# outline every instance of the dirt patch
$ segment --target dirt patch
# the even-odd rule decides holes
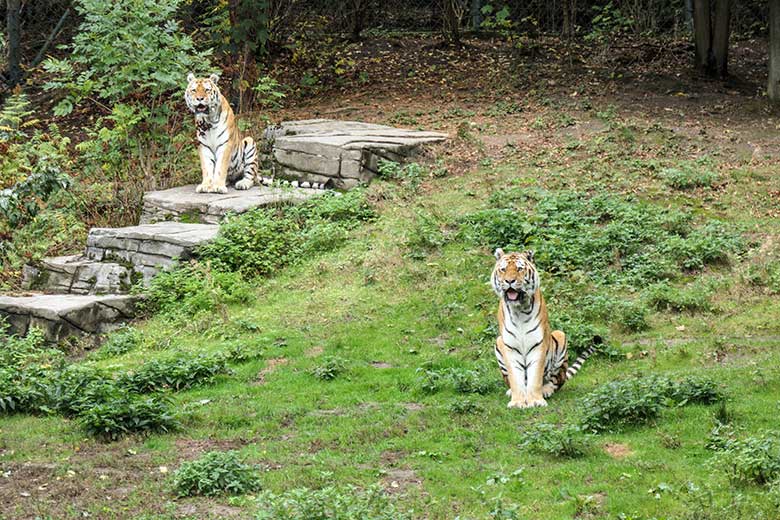
[[[409,490],[409,488],[422,486],[422,479],[411,469],[395,468],[388,470],[382,480],[382,486],[388,493],[395,494],[403,493]]]
[[[216,519],[231,518],[245,518],[246,512],[238,508],[204,500],[187,501],[186,503],[180,503],[177,508],[177,513],[188,516],[199,518],[212,518]]]
[[[402,404],[404,408],[408,411],[419,411],[424,409],[425,405],[418,403],[410,402],[412,403],[404,403]]]
[[[184,439],[180,438],[175,440],[176,454],[179,459],[186,460],[190,460],[198,457],[204,453],[210,451],[223,451],[236,450],[249,443],[248,441],[236,440],[195,439]]]
[[[612,457],[616,459],[621,459],[629,456],[633,454],[633,452],[630,447],[626,444],[618,443],[608,443],[604,445],[604,451],[608,453]]]
[[[374,361],[370,363],[372,367],[380,369],[384,369],[393,368],[393,367],[394,366],[389,363],[377,361]]]
[[[261,385],[265,383],[266,376],[273,372],[277,367],[282,366],[288,363],[290,361],[286,358],[272,358],[267,361],[266,365],[263,369],[259,371],[255,379],[254,385]]]

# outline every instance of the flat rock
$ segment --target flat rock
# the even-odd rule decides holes
[[[115,328],[121,323],[132,318],[135,313],[135,305],[140,297],[124,295],[46,295],[33,293],[19,296],[0,296],[0,316],[7,320],[12,334],[25,335],[31,328],[36,327],[42,330],[47,341],[58,342],[73,336],[104,333]]]
[[[242,213],[251,209],[272,205],[302,201],[322,193],[324,190],[305,188],[256,186],[247,190],[236,190],[229,186],[227,194],[195,193],[195,185],[187,185],[169,189],[144,193],[143,208],[140,223],[146,224],[164,221],[175,221],[216,224],[228,213]]]
[[[159,223],[119,228],[92,228],[88,233],[86,253],[87,258],[99,262],[114,262],[129,265],[136,271],[142,273],[145,278],[152,276],[160,269],[172,265],[177,259],[185,260],[193,257],[195,248],[215,238],[219,229],[219,225],[175,222],[159,222]]]
[[[128,292],[136,278],[133,269],[125,265],[112,262],[97,262],[81,255],[73,255],[45,258],[34,265],[25,265],[23,269],[23,277],[22,288],[29,290],[38,290],[48,293],[96,294],[122,294]]]
[[[403,129],[382,125],[352,121],[342,121],[327,119],[287,121],[266,130],[264,135],[276,175],[289,179],[317,182],[330,180],[329,184],[337,188],[348,189],[360,183],[367,183],[377,172],[379,159],[403,162],[417,154],[424,145],[445,140],[448,135],[441,133]]]

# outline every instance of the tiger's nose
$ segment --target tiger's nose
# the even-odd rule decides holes
[[[513,279],[511,280],[506,280],[506,283],[510,285],[511,285],[517,280]]]

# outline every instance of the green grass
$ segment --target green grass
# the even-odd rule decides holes
[[[181,425],[172,433],[124,436],[112,444],[91,439],[71,421],[58,416],[0,416],[2,470],[15,473],[27,462],[43,466],[57,490],[69,482],[68,470],[79,475],[74,509],[62,512],[62,498],[33,488],[27,502],[0,497],[10,517],[28,512],[75,519],[82,510],[97,516],[173,518],[176,514],[219,517],[219,507],[235,508],[242,518],[261,514],[260,500],[309,497],[336,502],[351,493],[358,508],[380,487],[398,511],[414,510],[413,518],[449,519],[518,518],[770,518],[777,514],[767,487],[746,483],[735,489],[706,444],[719,407],[693,402],[664,406],[642,423],[588,436],[582,449],[566,436],[546,443],[538,437],[553,425],[576,425],[590,394],[615,380],[656,374],[677,381],[692,375],[716,380],[725,394],[732,421],[746,439],[776,427],[780,394],[778,300],[750,277],[756,242],[780,231],[780,224],[760,209],[770,207],[771,199],[754,196],[752,213],[744,197],[755,188],[735,180],[716,198],[705,200],[692,191],[669,194],[662,177],[648,175],[645,163],[616,172],[591,161],[594,152],[615,171],[628,163],[639,146],[661,153],[669,149],[663,132],[640,132],[611,118],[610,127],[585,141],[566,161],[550,152],[518,161],[495,161],[465,176],[423,177],[412,192],[403,180],[377,181],[366,191],[378,217],[343,229],[338,242],[290,260],[272,277],[228,282],[241,290],[222,298],[216,289],[187,315],[165,312],[135,326],[105,352],[77,362],[115,374],[138,369],[153,360],[169,360],[178,352],[227,356],[230,371],[207,384],[167,393]],[[492,352],[495,298],[487,284],[494,260],[487,240],[462,235],[461,223],[487,209],[508,207],[522,219],[522,236],[542,251],[543,284],[552,316],[584,340],[595,331],[608,335],[607,355],[596,356],[540,410],[508,410]],[[686,266],[683,253],[664,264],[664,286],[649,287],[646,271],[623,278],[618,255],[599,249],[555,257],[551,241],[564,237],[558,248],[587,246],[586,236],[613,245],[620,230],[643,230],[641,214],[655,227],[667,206],[703,227],[709,219],[721,219],[746,241],[739,248],[724,240],[724,256],[691,246],[697,261]],[[175,469],[209,451],[236,450],[248,464],[259,465],[262,495],[176,500],[160,467]],[[538,222],[538,205],[553,214],[550,204],[576,206],[568,215],[594,200],[629,211],[618,230],[586,208],[590,221],[572,237],[554,217]],[[694,228],[673,236],[650,237],[643,243],[654,256],[696,235]],[[420,381],[428,371],[441,375],[437,391],[426,391]],[[222,242],[213,257],[236,260],[231,243]],[[600,199],[586,196],[608,183],[613,193]],[[642,252],[617,250],[639,265]],[[498,196],[531,195],[498,205]],[[524,433],[534,431],[536,450],[527,445]],[[162,307],[177,307],[174,297]]]

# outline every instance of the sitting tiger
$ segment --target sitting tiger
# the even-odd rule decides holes
[[[492,287],[500,299],[498,310],[499,335],[496,341],[495,354],[504,380],[509,388],[507,394],[511,399],[507,406],[521,408],[547,406],[546,399],[577,373],[583,363],[595,350],[595,346],[591,346],[578,357],[572,366],[568,367],[566,335],[560,330],[551,331],[545,302],[540,289],[540,277],[534,264],[532,251],[506,253],[500,248],[495,251],[496,263],[492,275]]]
[[[258,165],[257,149],[254,140],[250,137],[242,138],[237,125],[233,110],[217,86],[218,76],[214,73],[207,78],[200,78],[191,73],[187,75],[188,85],[184,95],[188,107],[195,115],[202,176],[202,182],[196,188],[197,193],[227,193],[227,182],[234,182],[236,190],[246,190],[253,186],[257,175]]]

